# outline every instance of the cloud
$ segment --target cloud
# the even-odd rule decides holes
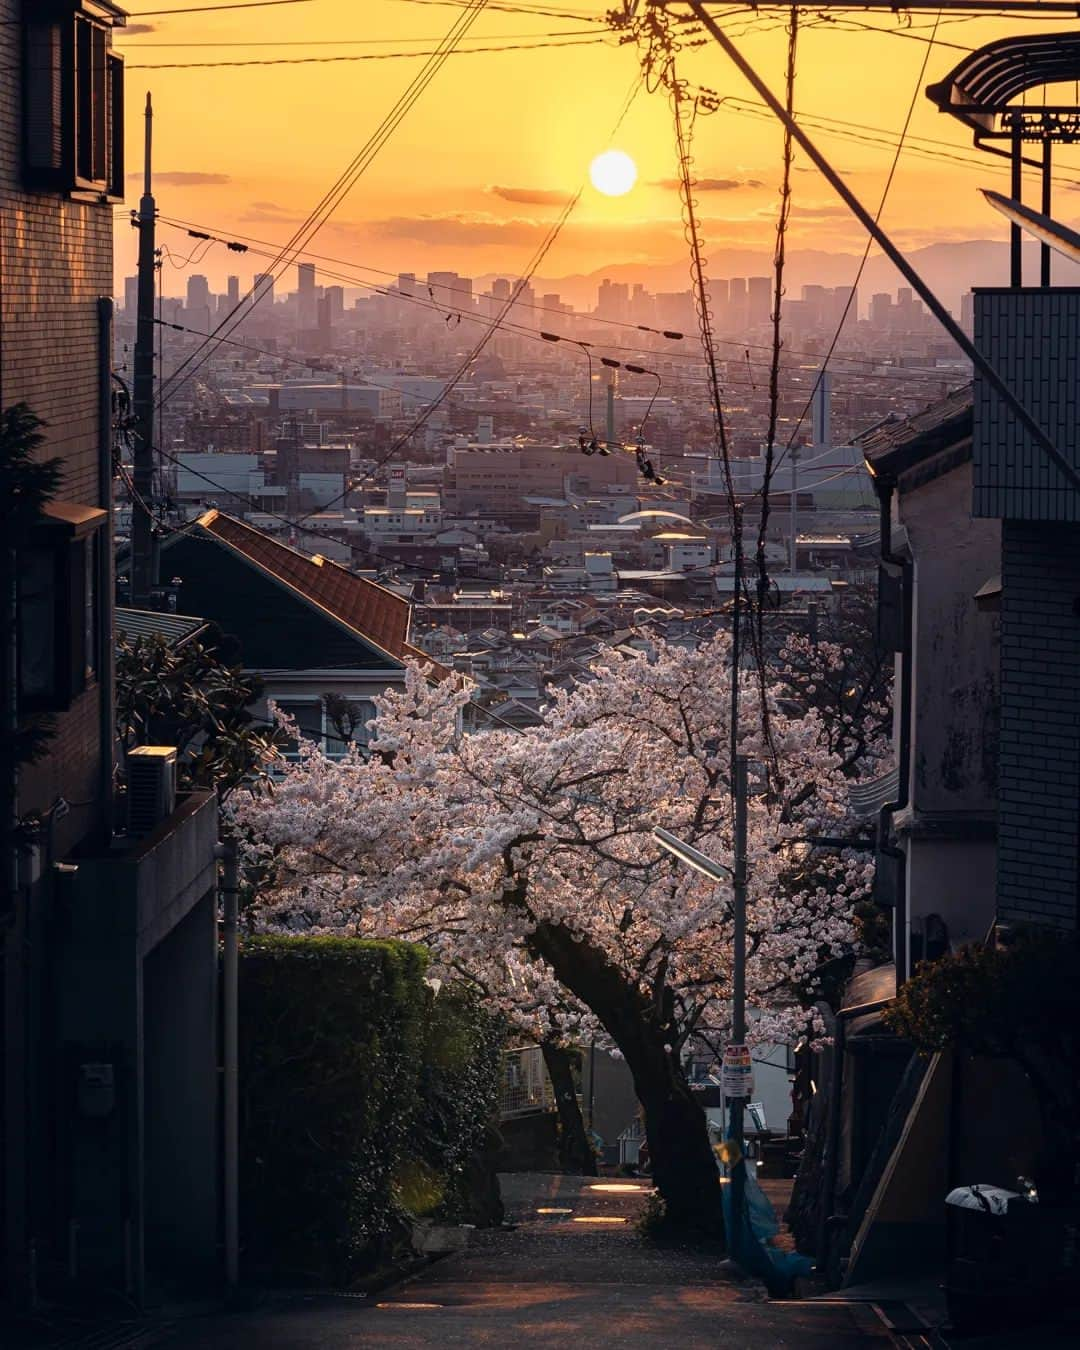
[[[493,185],[485,190],[490,194],[512,203],[531,205],[565,205],[570,199],[570,194],[556,190],[512,187]]]
[[[761,188],[766,185],[760,180],[752,178],[745,179],[713,178],[706,177],[697,180],[694,184],[695,191],[718,192],[723,192],[741,189],[752,189]],[[682,181],[673,177],[654,181],[651,185],[668,189],[678,189]]]
[[[156,25],[149,23],[137,23],[126,25],[122,32],[117,34],[118,39],[122,41],[128,37],[149,34],[156,31]]]
[[[232,179],[230,174],[196,171],[155,171],[153,176],[155,185],[165,185],[181,187],[206,186],[218,186],[230,183]],[[142,170],[129,173],[127,177],[131,180],[141,180]]]
[[[397,216],[369,222],[368,231],[378,237],[405,239],[424,243],[466,246],[478,246],[494,243],[532,243],[543,226],[541,222],[526,218],[501,218],[485,213],[455,213],[413,217]]]
[[[841,205],[820,205],[810,204],[803,206],[797,203],[792,206],[792,215],[807,220],[851,219],[852,215],[848,207]]]

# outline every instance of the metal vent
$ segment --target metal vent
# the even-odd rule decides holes
[[[134,838],[149,834],[174,811],[176,800],[176,747],[145,746],[132,749],[127,756],[128,795],[128,834]]]

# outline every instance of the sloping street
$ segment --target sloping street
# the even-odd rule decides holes
[[[510,1229],[474,1232],[468,1250],[445,1258],[388,1292],[365,1299],[320,1296],[281,1302],[257,1312],[178,1324],[167,1345],[173,1350],[342,1350],[346,1347],[511,1346],[521,1342],[531,1347],[626,1346],[644,1350],[728,1346],[742,1350],[851,1350],[890,1345],[890,1337],[870,1307],[769,1302],[759,1284],[744,1280],[737,1271],[702,1247],[660,1247],[644,1239],[635,1225],[649,1187],[642,1182],[600,1180],[544,1174],[516,1174],[502,1178]]]

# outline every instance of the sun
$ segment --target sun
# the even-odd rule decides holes
[[[622,196],[629,192],[637,180],[637,168],[632,158],[622,150],[613,149],[604,152],[593,159],[589,171],[591,183],[601,193],[608,196]]]

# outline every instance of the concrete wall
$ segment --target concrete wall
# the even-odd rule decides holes
[[[915,696],[911,801],[916,812],[993,812],[996,792],[997,642],[995,617],[978,611],[973,598],[981,586],[1000,571],[1000,522],[970,517],[972,472],[968,462],[909,491],[901,480],[900,519],[906,530],[914,564],[914,680]]]
[[[218,1179],[213,1162],[217,1155],[217,930],[214,892],[205,895],[178,925],[144,958],[142,976],[144,1027],[145,1244],[148,1269],[179,1282],[209,1282],[218,1266],[216,1246]]]
[[[907,855],[907,914],[918,954],[930,914],[944,919],[952,945],[983,939],[994,917],[996,854],[994,823],[996,812],[999,697],[997,616],[977,609],[975,593],[1000,570],[1000,522],[971,517],[972,467],[969,461],[932,475],[934,464],[901,478],[896,522],[905,528],[914,568],[913,631],[913,711],[910,809],[896,820]]]
[[[217,836],[216,797],[193,793],[153,836],[125,853],[81,860],[59,902],[54,932],[56,981],[55,1032],[64,1074],[56,1125],[59,1142],[55,1242],[63,1253],[69,1221],[78,1224],[78,1255],[81,1277],[122,1289],[131,1273],[133,1296],[142,1297],[148,1258],[151,1272],[176,1277],[208,1276],[217,1262],[217,1098],[215,841]],[[78,1095],[86,1064],[110,1065],[116,1083],[112,1109],[95,1114]]]

